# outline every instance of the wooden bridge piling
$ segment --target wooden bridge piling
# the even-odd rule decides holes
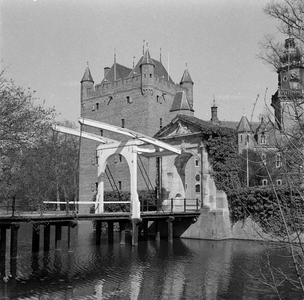
[[[36,224],[34,223],[32,227],[32,252],[37,252],[39,251],[40,237],[40,224]]]
[[[96,237],[95,236],[96,241],[96,245],[100,245],[101,241],[101,233],[102,225],[102,221],[98,220],[94,221],[96,222],[96,233],[95,231]]]
[[[119,222],[120,238],[120,243],[121,245],[125,245],[125,225],[126,225],[125,221],[121,221]]]
[[[13,223],[11,226],[11,240],[10,253],[10,257],[12,258],[16,258],[17,256],[18,237],[18,230],[20,227],[20,225],[18,224]]]
[[[113,244],[114,242],[114,223],[115,222],[111,221],[106,222],[108,223],[108,242],[109,244]]]
[[[44,251],[49,251],[50,247],[50,223],[46,223],[48,224],[44,224]]]
[[[55,250],[60,250],[61,244],[62,232],[62,228],[61,224],[56,224],[55,227]]]

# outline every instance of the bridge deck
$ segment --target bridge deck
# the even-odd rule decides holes
[[[114,213],[90,214],[66,214],[63,212],[59,213],[59,212],[55,214],[53,213],[45,213],[42,215],[39,213],[30,213],[28,214],[24,213],[17,216],[0,216],[0,227],[3,223],[3,225],[12,223],[33,222],[57,222],[89,220],[112,221],[116,222],[123,221],[131,221],[130,214],[129,212]],[[169,217],[180,218],[191,218],[196,217],[200,215],[200,211],[182,212],[162,212],[151,211],[147,212],[141,212],[141,219],[150,221],[164,219],[168,219]]]

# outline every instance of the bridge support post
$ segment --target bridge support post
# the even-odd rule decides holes
[[[120,244],[123,245],[125,244],[125,223],[124,221],[120,221],[119,223],[120,233]]]
[[[62,232],[62,226],[60,224],[56,224],[55,227],[55,250],[60,250],[60,244]]]
[[[50,247],[50,224],[45,224],[44,227],[44,251],[49,251]]]
[[[143,236],[144,240],[148,240],[148,222],[149,221],[145,220],[143,222]]]
[[[132,219],[132,246],[137,246],[138,244],[138,220],[136,219]]]
[[[174,217],[170,217],[167,219],[168,229],[168,242],[173,242],[173,222],[175,218]]]
[[[4,227],[1,227],[0,245],[0,256],[4,256],[5,258],[6,250],[6,229],[8,228]]]
[[[32,227],[32,252],[36,252],[39,251],[40,237],[40,224],[36,224],[34,223]]]
[[[114,242],[114,222],[112,221],[108,221],[108,242],[109,244],[113,244]]]
[[[101,241],[101,234],[102,222],[99,220],[94,221],[96,222],[96,245],[100,245]]]
[[[11,227],[11,239],[10,256],[11,258],[15,258],[17,257],[17,253],[18,237],[18,230],[20,226],[19,224],[12,224]]]
[[[72,246],[71,237],[71,229],[77,226],[78,222],[77,224],[77,221],[70,221],[68,225],[68,250],[71,250],[71,244]]]
[[[157,221],[155,221],[155,237],[156,241],[160,241],[160,229],[159,222]]]

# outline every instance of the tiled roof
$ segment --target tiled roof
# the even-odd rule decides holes
[[[180,83],[187,82],[193,83],[193,82],[189,73],[188,69],[187,68],[184,72],[181,80]]]
[[[141,64],[150,64],[154,65],[154,64],[153,60],[152,60],[148,49],[147,49],[144,54],[143,56],[143,60],[142,58]]]
[[[114,69],[115,65],[116,65],[116,80],[123,79],[129,76],[131,69],[117,63],[115,64],[113,64],[109,71],[107,72],[105,77],[103,80],[103,81],[107,81],[114,82]]]
[[[85,72],[81,81],[81,83],[85,81],[90,81],[94,83],[94,81],[91,75],[91,73],[89,67],[90,66],[87,66]]]
[[[177,92],[174,97],[172,106],[170,110],[170,112],[184,110],[189,110],[194,111],[191,105],[190,105],[186,96],[186,93],[183,91],[179,91],[181,92]]]
[[[238,132],[252,132],[252,129],[246,116],[244,115],[243,115],[236,129],[237,129]]]
[[[155,67],[154,70],[154,75],[159,78],[163,78],[164,80],[173,84],[175,84],[174,83],[170,76],[168,76],[168,73],[162,63],[154,59],[152,59],[153,62]],[[142,56],[132,71],[130,72],[129,76],[133,75],[133,73],[140,74],[140,65],[142,64],[144,57],[145,56]]]

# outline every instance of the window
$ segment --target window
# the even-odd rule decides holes
[[[98,166],[98,152],[96,150],[96,163]]]
[[[150,74],[150,78],[152,78],[152,74]]]
[[[160,129],[163,127],[162,122],[162,118],[160,118]]]
[[[96,110],[100,109],[99,108],[99,103],[96,103]]]
[[[92,111],[95,111],[95,106],[93,104],[92,108]]]
[[[118,181],[118,189],[121,190],[122,190],[122,182],[120,181]]]
[[[265,133],[262,133],[260,139],[260,143],[262,144],[266,144],[266,137]]]
[[[127,96],[126,98],[127,100],[128,105],[129,104],[133,102],[130,96]]]
[[[123,119],[121,119],[121,127],[124,128],[125,126],[125,120]]]
[[[243,135],[240,135],[240,143],[243,143]]]
[[[266,154],[264,153],[261,154],[262,163],[265,165],[266,165]]]
[[[199,161],[196,157],[195,162],[195,166],[198,167],[199,167]]]
[[[189,188],[188,187],[187,183],[185,183],[185,189]]]
[[[281,179],[277,179],[279,180],[276,180],[276,184],[279,186],[283,185],[282,184],[282,180]]]
[[[267,179],[263,179],[262,182],[262,186],[267,186],[268,184],[268,180]]]
[[[119,154],[119,162],[122,162],[122,156],[123,155]]]
[[[100,132],[100,136],[103,136],[103,130],[101,128]]]
[[[159,97],[158,94],[156,98],[158,104],[159,101]]]
[[[200,193],[200,184],[196,184],[195,187],[195,191],[196,193]]]
[[[200,175],[198,173],[195,177],[195,179],[196,181],[200,181]]]
[[[281,155],[280,154],[276,154],[276,168],[279,168],[281,165]]]
[[[95,191],[98,191],[98,182],[95,182]]]

